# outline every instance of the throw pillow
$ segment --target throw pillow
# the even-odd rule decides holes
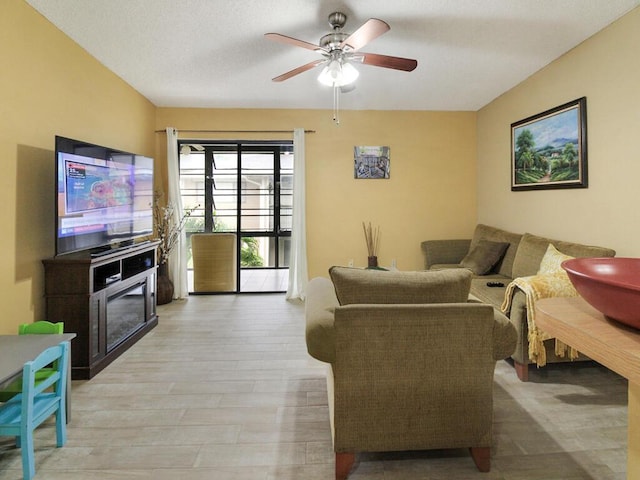
[[[509,243],[497,242],[481,239],[463,259],[459,265],[470,270],[476,275],[484,275],[490,272],[493,267],[501,260],[509,246]]]
[[[569,259],[573,259],[574,257],[564,254],[556,249],[554,245],[550,243],[542,260],[536,277],[551,279],[553,280],[546,280],[554,283],[554,289],[558,292],[553,296],[577,296],[578,294],[566,271],[561,266],[562,262]]]
[[[433,271],[407,272],[385,271],[340,267],[335,266],[329,269],[329,273],[335,289],[338,300],[341,305],[356,304],[405,304],[450,303],[467,302],[471,281],[471,273],[463,269],[449,269]]]
[[[564,254],[556,249],[554,245],[550,243],[541,261],[537,274],[540,275],[544,275],[567,274],[561,266],[562,262],[569,259],[573,259],[574,257]]]

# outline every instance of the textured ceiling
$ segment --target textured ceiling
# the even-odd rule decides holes
[[[342,11],[349,16],[344,31],[353,32],[370,17],[380,18],[391,26],[391,30],[362,49],[367,52],[418,59],[418,68],[410,73],[363,65],[357,66],[361,73],[354,90],[341,96],[341,109],[456,110],[477,110],[640,4],[640,0],[369,0],[365,1],[255,0],[25,0],[102,63],[157,106],[243,108],[331,108],[332,91],[316,82],[317,68],[280,83],[271,82],[271,78],[321,57],[314,51],[273,42],[263,37],[266,32],[276,32],[313,43],[331,30],[326,19],[332,11]]]

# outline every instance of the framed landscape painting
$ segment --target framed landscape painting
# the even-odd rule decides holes
[[[584,188],[588,187],[587,166],[586,105],[586,96],[511,124],[511,191],[570,188]]]

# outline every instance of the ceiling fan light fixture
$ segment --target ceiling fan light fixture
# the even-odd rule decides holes
[[[343,86],[351,84],[355,82],[359,75],[359,71],[350,63],[346,62],[342,66],[342,70],[343,80],[342,84],[338,86]]]
[[[348,62],[343,61],[339,59],[332,59],[324,68],[318,77],[318,81],[324,85],[334,87],[338,87],[348,85],[354,82],[358,78],[359,74],[358,70]]]

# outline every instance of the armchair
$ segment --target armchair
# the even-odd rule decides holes
[[[355,452],[468,448],[479,471],[489,471],[492,436],[493,376],[496,360],[508,357],[515,347],[516,333],[508,319],[488,305],[466,302],[470,280],[469,273],[463,270],[432,272],[344,271],[349,280],[355,280],[356,291],[364,288],[367,298],[361,303],[339,304],[341,287],[324,278],[315,278],[309,283],[306,312],[308,350],[313,357],[329,363],[327,379],[330,416],[336,462],[336,480],[345,480],[355,460]],[[433,295],[434,289],[450,292],[452,283],[462,284],[459,295],[466,289],[463,300],[438,303],[421,303],[421,299]],[[384,293],[397,289],[414,295],[400,304]],[[377,304],[370,302],[374,296],[388,303]],[[331,277],[341,285],[344,279],[337,279],[333,269]],[[421,282],[426,288],[413,290]]]

